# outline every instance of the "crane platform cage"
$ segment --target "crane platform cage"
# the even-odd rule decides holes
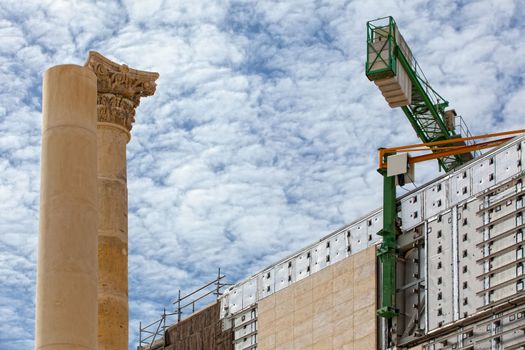
[[[393,18],[389,16],[367,22],[367,47],[366,76],[377,85],[390,107],[394,108],[409,105],[412,101],[412,83],[408,74],[398,58],[399,53],[405,57],[407,62],[413,62],[413,57],[411,51],[399,31]]]

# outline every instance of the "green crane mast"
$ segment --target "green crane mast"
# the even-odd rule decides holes
[[[449,103],[431,87],[408,46],[398,30],[396,23],[392,17],[385,17],[367,22],[367,45],[366,76],[378,86],[391,108],[400,107],[423,143],[462,138],[456,131],[454,110],[446,111]],[[396,242],[398,229],[397,224],[396,191],[396,179],[392,176],[387,176],[386,169],[378,169],[384,178],[383,219],[383,229],[378,233],[383,237],[383,241],[377,253],[381,263],[381,306],[377,312],[380,317],[391,318],[398,314],[395,301],[396,297]],[[451,155],[438,158],[440,168],[448,172],[473,158],[471,153],[456,155]],[[435,146],[436,151],[442,146]],[[458,145],[463,144],[458,139]]]

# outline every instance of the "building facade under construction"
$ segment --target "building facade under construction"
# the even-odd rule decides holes
[[[397,241],[396,316],[390,319],[378,317],[376,313],[382,288],[380,272],[376,251],[382,239],[378,234],[382,226],[382,209],[378,209],[227,289],[215,304],[166,329],[164,335],[153,347],[177,350],[196,349],[382,349],[525,349],[525,244],[523,240],[524,188],[525,137],[517,137],[511,141],[426,184],[398,198],[397,220],[400,230]],[[144,341],[142,348],[146,349],[150,346]]]

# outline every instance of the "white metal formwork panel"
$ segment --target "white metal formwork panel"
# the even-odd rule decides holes
[[[330,242],[328,239],[317,244],[312,250],[312,265],[311,263],[312,274],[326,267],[330,262]]]
[[[521,311],[519,306],[507,311],[505,311],[477,321],[473,321],[470,325],[464,328],[457,327],[457,329],[438,338],[433,339],[429,344],[423,347],[424,350],[459,349],[487,350],[500,349],[523,349],[523,329],[525,326],[525,318]],[[455,340],[450,334],[458,337]],[[493,341],[499,339],[497,343]]]
[[[501,216],[509,215],[510,214],[516,210],[515,202],[514,199],[510,198],[507,199],[495,208],[495,209],[498,208],[500,213],[501,213]]]
[[[347,256],[347,243],[346,232],[342,232],[330,238],[330,259],[332,264],[337,262],[343,259]]]
[[[457,224],[458,232],[458,259],[459,313],[459,318],[471,315],[476,312],[477,308],[483,306],[483,296],[478,294],[483,288],[483,281],[476,277],[483,274],[483,264],[476,262],[483,257],[483,248],[478,245],[483,242],[483,233],[477,230],[483,223],[483,217],[477,214],[482,200],[476,199],[458,206],[457,210],[458,212]]]
[[[243,324],[249,323],[256,320],[257,307],[254,308],[251,308],[242,312],[236,314],[232,317],[233,319],[233,326],[236,327]]]
[[[255,333],[257,329],[256,318],[256,309],[251,308],[247,310],[238,314],[233,317],[234,335],[234,340],[245,344],[245,340],[243,338],[251,336]]]
[[[495,183],[495,164],[494,157],[490,157],[474,164],[472,168],[472,179],[473,195],[475,195],[494,185]]]
[[[495,256],[492,260],[492,269],[496,269],[497,268],[508,264],[516,260],[517,252],[517,250],[513,250],[503,254]]]
[[[505,286],[501,288],[495,289],[492,296],[491,301],[497,301],[511,296],[516,294],[516,286],[513,282],[513,284]]]
[[[512,266],[512,267],[497,271],[491,275],[490,282],[491,286],[499,285],[500,284],[508,281],[516,277],[516,270],[515,266]]]
[[[276,266],[275,269],[275,292],[276,292],[286,287],[293,282],[292,277],[292,272],[293,266],[292,259]]]
[[[250,348],[254,345],[256,344],[256,339],[254,335],[247,337],[240,338],[242,339],[235,340],[234,349],[237,350],[241,350]]]
[[[225,318],[228,313],[229,315],[229,310],[230,306],[229,299],[230,296],[228,292],[225,292],[220,298],[220,317],[221,319]]]
[[[366,220],[358,223],[349,228],[350,234],[350,243],[352,254],[362,250],[367,247],[367,225]]]
[[[467,199],[472,195],[472,185],[471,181],[472,179],[471,172],[471,168],[464,168],[450,176],[449,181],[450,201],[450,205],[454,205]]]
[[[520,145],[519,149],[520,147],[520,154],[521,164],[525,164],[525,152],[523,151],[525,146],[525,140],[521,141]]]
[[[240,327],[235,329],[234,334],[235,339],[241,339],[252,334],[252,333],[256,331],[256,326],[255,322],[251,322],[241,326]],[[250,345],[252,345],[251,342]]]
[[[492,251],[495,252],[501,251],[515,244],[516,240],[515,235],[507,235],[507,236],[496,239],[491,246]]]
[[[507,231],[517,226],[518,222],[518,216],[514,215],[508,215],[505,217],[500,216],[497,214],[503,211],[503,209],[496,213],[495,209],[492,213],[489,213],[489,217],[490,221],[488,222],[494,222],[499,219],[496,224],[492,226],[490,233],[491,237]]]
[[[294,264],[295,268],[293,278],[294,281],[298,281],[310,275],[310,251],[306,251],[299,255],[294,258]]]
[[[507,197],[511,197],[516,193],[517,187],[511,184],[510,184],[505,187],[500,189],[494,193],[485,197],[485,202],[487,206],[493,205],[498,203],[501,204],[501,208],[505,205],[510,205],[508,201],[506,201],[502,203],[499,203],[506,199],[512,199]],[[499,215],[503,214],[500,211]],[[499,207],[498,212],[500,208]]]
[[[423,192],[419,192],[407,197],[403,198],[401,201],[401,222],[403,230],[407,230],[420,224],[423,220]]]
[[[434,184],[424,190],[425,218],[430,218],[445,210],[448,207],[447,202],[447,191],[446,187],[448,181],[444,180]]]
[[[518,348],[523,345],[523,329],[525,329],[525,321],[523,318],[523,314],[519,313],[520,318],[518,320],[516,310],[515,308],[514,310],[510,311],[510,315],[504,319],[504,321],[509,320],[503,325],[503,329],[508,330],[502,336],[503,343],[506,349],[512,349],[513,346]]]
[[[373,245],[380,240],[381,240],[381,236],[377,235],[382,228],[383,224],[382,215],[382,211],[368,218],[367,219],[367,246],[369,246]]]
[[[500,182],[505,180],[515,175],[520,171],[521,155],[519,149],[521,149],[521,143],[516,145],[510,145],[510,146],[498,151],[499,152],[495,155],[496,173],[496,182]]]
[[[242,310],[243,306],[242,301],[243,303],[243,295],[242,291],[243,287],[242,285],[238,285],[238,286],[233,287],[228,294],[229,296],[229,308],[228,310],[230,314],[235,313],[241,310]]]
[[[453,317],[454,280],[453,275],[453,247],[452,245],[455,226],[452,221],[453,214],[449,209],[447,212],[441,213],[434,219],[428,222],[427,226],[428,254],[427,262],[428,266],[428,305],[429,327],[430,330],[437,328],[452,321]]]
[[[276,269],[273,268],[266,270],[259,274],[258,277],[259,299],[265,298],[266,297],[274,293],[275,285],[275,270]]]
[[[257,297],[257,279],[258,278],[254,277],[246,281],[242,286],[242,307],[243,309],[256,303]]]

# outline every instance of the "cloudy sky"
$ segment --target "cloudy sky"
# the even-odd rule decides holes
[[[130,315],[130,349],[137,347],[138,321],[153,321],[174,298],[179,288],[186,292],[213,277],[218,266],[235,282],[381,205],[381,178],[376,172],[376,148],[418,141],[400,109],[390,110],[375,86],[364,75],[366,20],[392,14],[434,88],[447,98],[476,134],[523,127],[525,91],[525,7],[523,1],[378,0],[186,1],[23,1],[0,0],[0,221],[0,349],[32,349],[34,333],[35,260],[37,255],[42,75],[47,68],[62,63],[84,64],[88,50],[97,50],[112,59],[134,68],[160,72],[156,96],[142,100],[128,147]],[[435,163],[416,171],[420,183],[437,175]]]

